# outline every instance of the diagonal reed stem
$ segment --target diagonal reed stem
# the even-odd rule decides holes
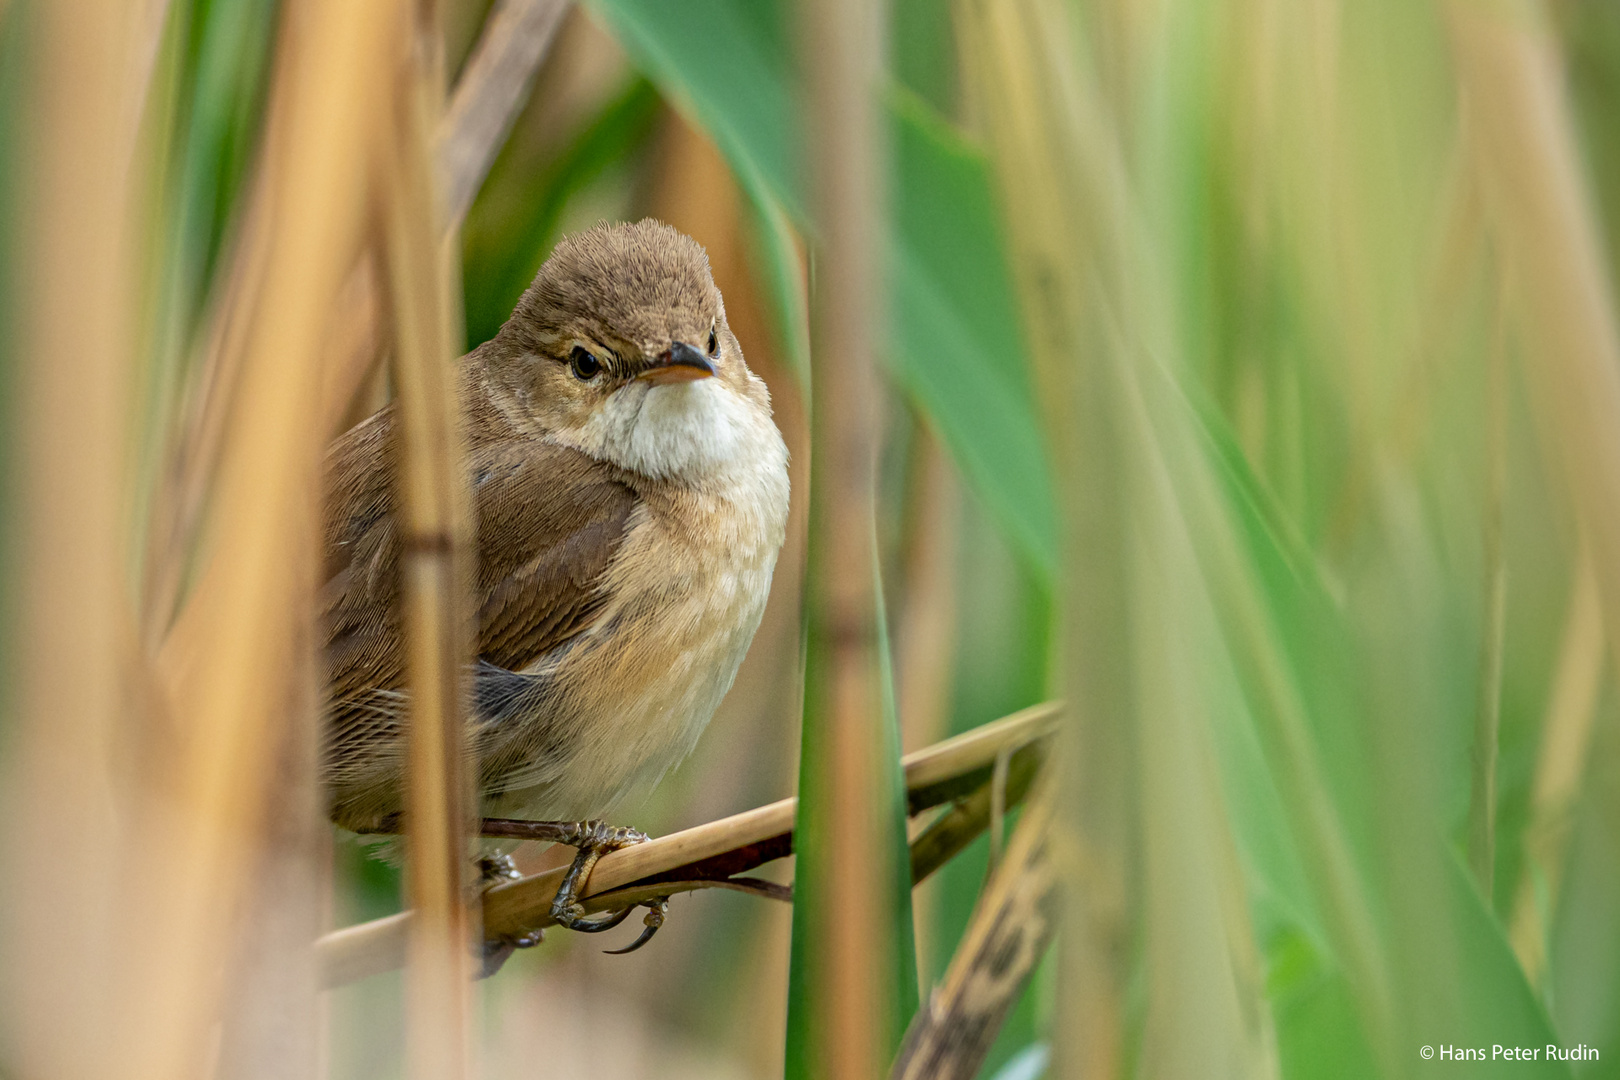
[[[997,756],[1010,757],[1008,804],[1020,799],[1034,776],[1061,707],[1046,702],[909,755],[904,762],[909,809],[913,814],[957,799],[959,805],[935,821],[912,848],[913,882],[922,880],[987,826],[989,817],[988,785]],[[719,884],[735,875],[791,853],[797,800],[791,798],[607,854],[597,863],[582,892],[587,911],[606,910],[629,902],[624,889],[656,882],[652,896]],[[398,967],[403,962],[405,937],[412,915],[407,912],[329,933],[318,944],[323,986],[336,986]],[[549,906],[565,871],[561,868],[492,887],[482,899],[486,935],[515,937],[550,924]]]

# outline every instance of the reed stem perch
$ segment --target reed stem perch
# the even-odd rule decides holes
[[[792,853],[792,830],[798,800],[789,798],[610,853],[597,864],[581,893],[587,913],[614,910],[643,899],[702,888],[728,888],[785,899],[767,883],[734,876]],[[988,784],[998,755],[1009,757],[1008,806],[1026,793],[1043,757],[1061,705],[1051,702],[1029,708],[911,754],[904,761],[910,813],[961,800],[922,833],[913,849],[913,881],[922,880],[987,826],[989,819]],[[328,933],[315,944],[322,986],[328,989],[399,967],[403,961],[405,936],[412,915],[406,912]],[[565,871],[560,868],[494,886],[483,895],[483,921],[486,935],[515,937],[551,924],[548,908]]]

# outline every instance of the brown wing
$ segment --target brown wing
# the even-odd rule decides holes
[[[526,439],[487,444],[470,454],[479,543],[477,586],[480,657],[509,670],[521,669],[584,629],[604,601],[597,584],[622,542],[636,498],[612,469],[577,451]]]
[[[617,552],[636,498],[611,469],[574,450],[526,439],[487,442],[469,453],[479,553],[474,601],[478,604],[478,654],[508,670],[520,669],[580,631],[599,608],[598,580]],[[328,580],[323,604],[327,622],[327,674],[338,727],[344,726],[345,703],[358,703],[405,685],[399,637],[398,569],[399,545],[395,522],[396,497],[392,476],[394,414],[389,408],[343,436],[329,454],[325,544]]]

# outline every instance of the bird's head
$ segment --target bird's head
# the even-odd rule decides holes
[[[650,219],[631,224],[604,224],[559,242],[497,337],[498,378],[519,421],[550,438],[622,467],[651,477],[696,480],[739,463],[764,425],[773,437],[767,388],[747,369],[740,346],[727,325],[723,302],[701,245],[671,227]]]

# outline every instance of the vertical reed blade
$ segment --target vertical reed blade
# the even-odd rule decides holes
[[[1122,1014],[1130,901],[1126,894],[1127,804],[1131,796],[1129,641],[1122,589],[1129,573],[1124,538],[1130,483],[1119,443],[1123,355],[1094,304],[1097,276],[1118,284],[1117,240],[1098,226],[1116,220],[1118,205],[1095,205],[1116,195],[1108,160],[1083,168],[1084,155],[1108,152],[1097,133],[1096,103],[1078,96],[1085,70],[1064,5],[1043,0],[1005,4],[968,1],[958,7],[970,94],[990,144],[1003,196],[1015,277],[1020,284],[1051,459],[1067,479],[1056,491],[1060,512],[1059,576],[1056,591],[1061,613],[1058,685],[1072,705],[1059,758],[1058,862],[1072,894],[1059,956],[1064,1015],[1073,1019],[1055,1031],[1057,1071],[1060,1076],[1113,1077],[1122,1068]]]
[[[910,943],[909,883],[903,875],[904,801],[898,790],[898,745],[881,651],[875,512],[881,393],[875,367],[880,318],[878,260],[881,232],[877,84],[881,15],[873,4],[836,3],[802,5],[815,217],[820,238],[817,287],[812,297],[812,466],[808,668],[801,764],[792,968],[790,972],[787,1076],[858,1080],[877,1075],[894,1051],[907,1016],[906,991],[916,983]]]
[[[117,945],[119,818],[114,752],[130,698],[128,674],[133,649],[123,575],[125,453],[131,427],[133,290],[124,149],[134,137],[124,105],[133,88],[126,79],[131,41],[122,4],[86,0],[0,10],[0,88],[8,205],[2,208],[6,319],[0,319],[7,372],[7,517],[6,704],[14,708],[0,782],[5,880],[12,882],[3,912],[7,1069],[38,1076],[106,1076],[117,1042],[110,1025],[120,1001],[106,975]],[[60,869],[65,850],[85,862],[65,889]]]
[[[1488,4],[1450,4],[1452,39],[1482,180],[1489,202],[1494,232],[1502,244],[1531,358],[1526,370],[1547,439],[1563,464],[1566,485],[1577,506],[1591,544],[1609,625],[1620,625],[1620,329],[1613,306],[1613,281],[1599,244],[1601,232],[1592,211],[1550,31],[1536,6],[1504,0]]]
[[[407,760],[406,892],[413,914],[407,966],[407,1058],[412,1077],[452,1080],[469,1074],[472,1030],[472,933],[467,905],[471,830],[463,678],[472,653],[466,589],[469,531],[448,285],[429,136],[442,91],[435,56],[437,30],[396,23],[394,40],[400,60],[390,136],[380,156],[386,252],[396,342],[394,376],[398,394],[403,620],[410,699]]]

